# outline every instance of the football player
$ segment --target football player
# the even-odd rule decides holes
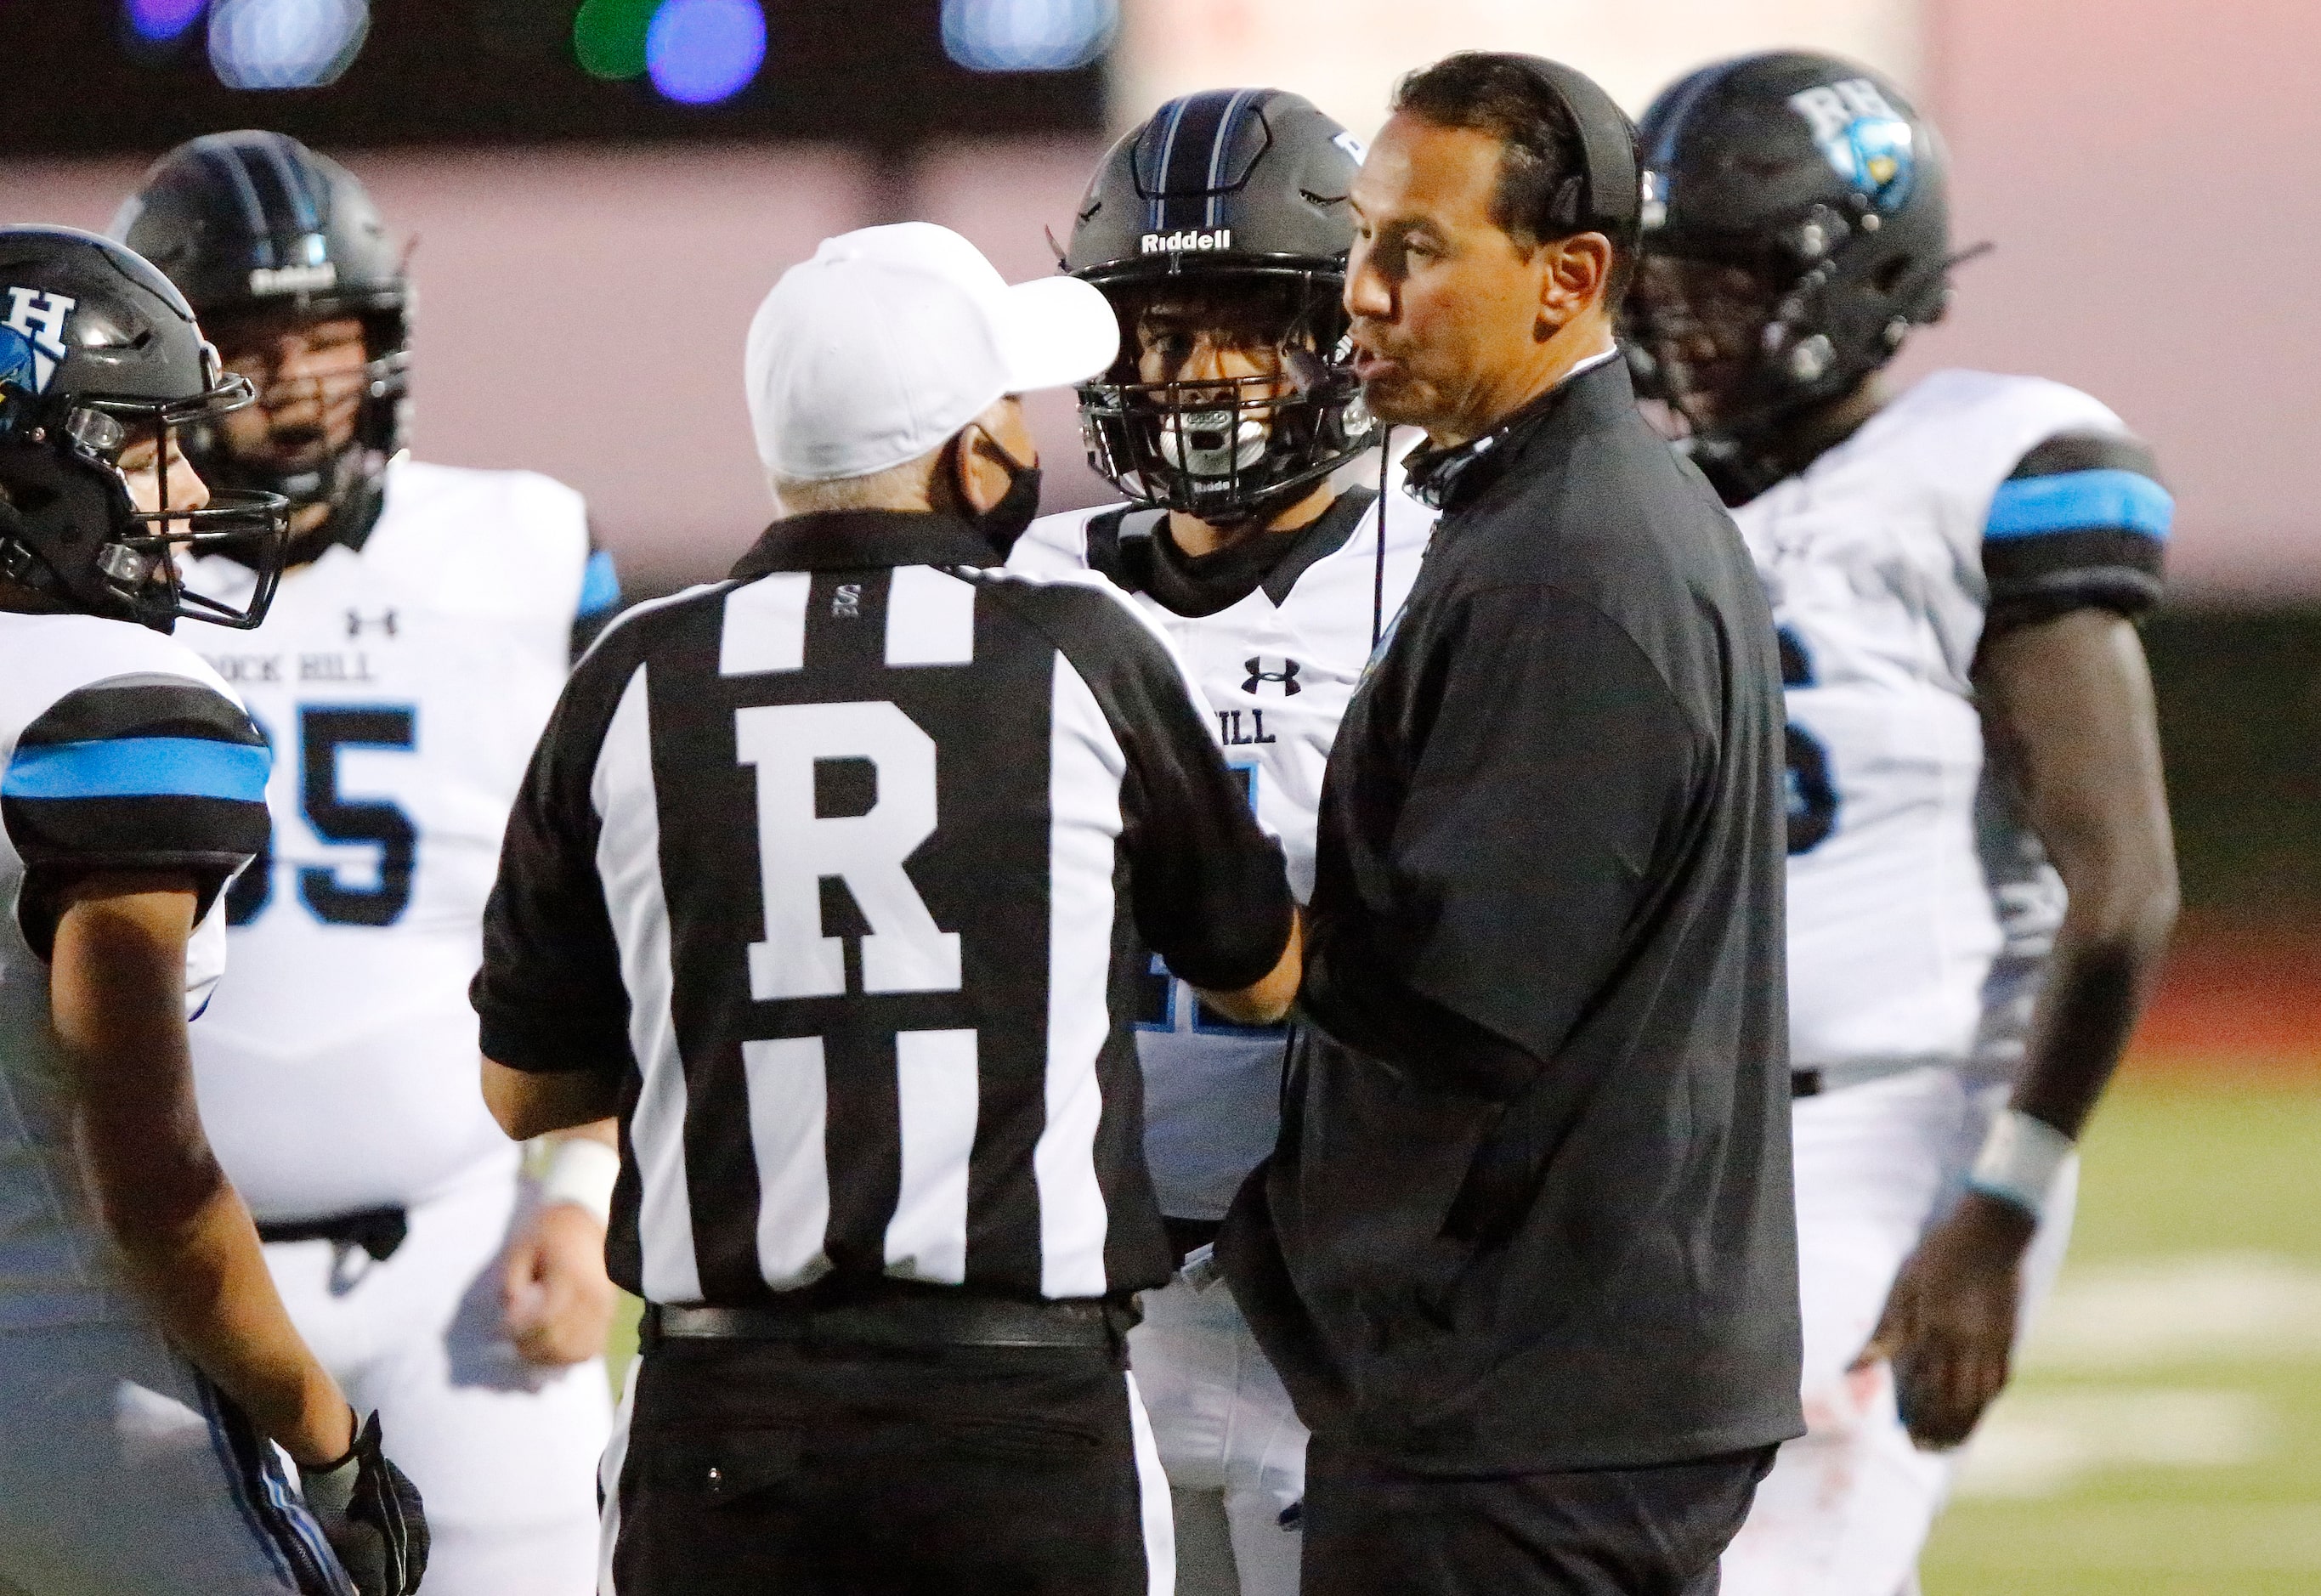
[[[1133,595],[1179,646],[1216,712],[1217,733],[1262,822],[1281,838],[1297,896],[1311,892],[1316,807],[1330,743],[1364,665],[1415,579],[1433,515],[1397,489],[1385,496],[1345,479],[1379,472],[1383,440],[1352,377],[1341,293],[1352,227],[1346,199],[1361,155],[1357,141],[1303,98],[1277,89],[1199,93],[1170,102],[1108,152],[1081,204],[1063,267],[1106,294],[1122,325],[1120,364],[1080,395],[1090,461],[1128,502],[1039,520],[1012,552],[1010,568],[1032,573],[1095,569]],[[1306,1433],[1207,1258],[1233,1194],[1276,1140],[1285,1032],[1233,1026],[1154,962],[1138,1024],[1146,1088],[1146,1153],[1182,1270],[1167,1290],[1148,1293],[1131,1353],[1176,1502],[1179,1589],[1196,1596],[1288,1596],[1297,1589]]]
[[[430,1591],[441,1596],[569,1596],[593,1588],[596,1539],[595,1470],[612,1418],[601,1356],[614,1295],[604,1272],[602,1226],[618,1160],[605,1133],[569,1138],[550,1152],[543,1184],[530,1181],[480,1099],[476,1017],[466,999],[505,816],[576,646],[617,597],[607,559],[593,552],[580,497],[542,476],[422,465],[402,453],[409,298],[400,249],[353,176],[286,136],[248,132],[197,138],[159,161],[113,229],[176,280],[258,402],[188,435],[187,456],[212,483],[279,492],[290,500],[289,569],[262,627],[207,652],[275,749],[269,844],[226,901],[239,978],[222,991],[195,1043],[199,1095],[223,1163],[250,1201],[283,1300],[329,1368],[395,1429],[405,1465],[439,1508]],[[231,600],[258,577],[223,550],[192,568],[197,590]]]
[[[0,1585],[23,1596],[111,1596],[118,1591],[396,1596],[417,1586],[427,1555],[418,1496],[379,1452],[379,1420],[362,1424],[283,1311],[247,1211],[205,1142],[188,1062],[187,1021],[208,999],[224,961],[224,888],[265,841],[268,750],[229,687],[169,633],[183,616],[247,627],[262,622],[282,556],[283,501],[263,493],[209,493],[178,450],[178,429],[208,424],[252,396],[222,369],[183,299],[149,263],[108,241],[68,229],[0,229]],[[232,550],[254,576],[242,602],[223,606],[179,588],[178,555]],[[299,1464],[306,1503],[291,1492],[276,1446]]]
[[[2004,1383],[2023,1320],[2058,1266],[2071,1220],[2077,1139],[2131,1032],[2175,913],[2176,883],[2147,667],[2134,622],[2157,601],[2172,505],[2147,448],[2095,398],[2038,378],[1943,369],[1897,393],[1880,375],[1910,331],[1943,313],[1952,263],[1941,141],[1890,81],[1841,59],[1784,50],[1711,65],[1663,91],[1643,118],[1645,260],[1630,300],[1629,338],[1753,551],[1778,623],[1789,706],[1789,987],[1808,1435],[1784,1447],[1723,1568],[1733,1596],[1890,1596],[1907,1589],[1961,1444]]]

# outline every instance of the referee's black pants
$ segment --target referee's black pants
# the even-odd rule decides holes
[[[1149,1438],[1139,1447],[1124,1352],[1116,1348],[945,1346],[900,1351],[784,1343],[669,1340],[650,1346],[636,1370],[633,1412],[608,1455],[607,1527],[614,1536],[613,1589],[622,1596],[1148,1596],[1147,1511],[1165,1537],[1170,1502]]]
[[[1698,1461],[1655,1466],[1479,1477],[1423,1476],[1347,1454],[1317,1438],[1309,1446],[1305,1503],[1302,1596],[1716,1596],[1721,1553],[1740,1527],[1775,1452],[1770,1446]]]

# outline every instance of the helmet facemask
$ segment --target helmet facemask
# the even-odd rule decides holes
[[[215,417],[254,401],[247,380],[218,370],[214,351],[205,347],[207,390],[191,398],[159,401],[58,391],[43,401],[23,388],[0,383],[0,479],[7,501],[0,518],[0,577],[81,610],[170,632],[178,619],[192,618],[245,631],[263,621],[284,567],[288,509],[282,495],[250,490],[214,489],[199,507],[169,503],[169,460],[182,433],[214,424]],[[252,579],[237,601],[208,597],[185,588],[181,561],[223,553],[250,569]],[[131,472],[153,483],[152,506],[139,506]]]
[[[1123,356],[1107,378],[1081,388],[1080,407],[1091,465],[1138,504],[1181,511],[1221,527],[1262,520],[1290,503],[1348,457],[1374,442],[1377,429],[1353,378],[1338,278],[1308,269],[1220,269],[1193,273],[1136,274],[1098,284],[1112,300],[1123,327]]]
[[[1642,261],[1624,309],[1626,336],[1648,357],[1651,396],[1663,401],[1686,436],[1713,435],[1736,429],[1746,433],[1785,406],[1783,392],[1765,393],[1766,388],[1787,388],[1779,370],[1768,371],[1769,342],[1785,341],[1779,313],[1785,285],[1763,265],[1653,253]]]
[[[1897,353],[1912,326],[1937,319],[1947,299],[1946,261],[1925,262],[1880,248],[1877,214],[1866,211],[1849,219],[1829,206],[1817,205],[1765,237],[1692,238],[1648,249],[1623,312],[1623,333],[1643,355],[1643,394],[1665,404],[1688,450],[1716,478],[1723,467],[1728,486],[1752,494],[1785,474],[1773,440],[1798,415],[1850,394]]]
[[[293,534],[292,562],[313,559],[339,536],[350,518],[367,518],[387,462],[399,447],[409,360],[400,311],[385,314],[329,304],[313,304],[294,313],[228,321],[217,333],[256,392],[237,424],[211,423],[191,430],[185,442],[187,457],[212,487],[280,495],[294,516],[314,506],[330,511],[319,524]],[[360,326],[360,360],[340,369],[286,376],[276,347],[287,334],[311,334],[341,320]]]

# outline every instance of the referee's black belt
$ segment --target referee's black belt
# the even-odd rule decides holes
[[[257,1229],[260,1241],[269,1244],[326,1240],[342,1247],[360,1247],[374,1260],[384,1263],[398,1251],[408,1236],[408,1213],[404,1208],[389,1206],[352,1212],[322,1219],[258,1223]]]
[[[825,1346],[914,1350],[949,1346],[1107,1349],[1117,1346],[1136,1320],[1136,1310],[1122,1302],[1091,1300],[1037,1303],[982,1296],[945,1294],[793,1307],[735,1308],[648,1305],[643,1331],[647,1345],[657,1339],[777,1342]]]
[[[909,1297],[771,1309],[691,1309],[656,1303],[645,1309],[645,1336],[677,1341],[786,1341],[841,1348],[941,1348],[944,1345],[982,1345],[986,1348],[1115,1348],[1137,1319],[1136,1309],[1115,1300],[1024,1301],[969,1294],[913,1294]]]

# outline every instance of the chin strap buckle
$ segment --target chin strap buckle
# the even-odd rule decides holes
[[[0,579],[21,586],[34,587],[44,564],[38,555],[16,533],[23,524],[21,515],[4,498],[0,498]]]

